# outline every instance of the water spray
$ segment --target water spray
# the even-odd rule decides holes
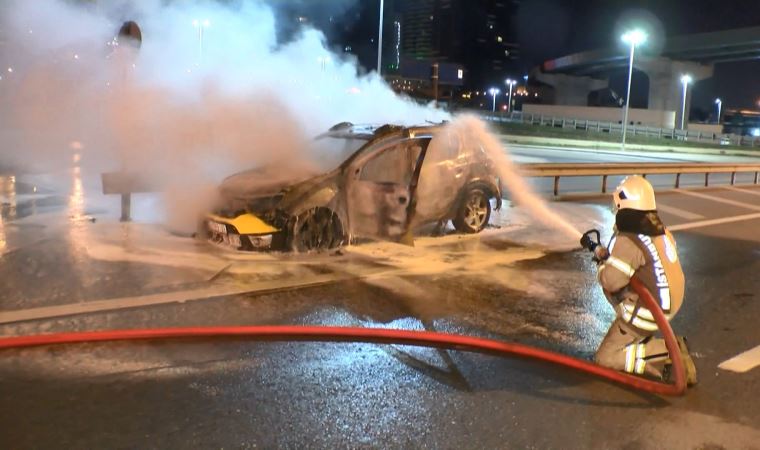
[[[561,232],[574,242],[578,241],[582,235],[572,224],[549,208],[544,200],[530,187],[513,162],[510,158],[507,150],[493,133],[489,131],[485,123],[477,117],[469,115],[463,115],[458,117],[447,126],[448,130],[458,136],[459,145],[472,146],[478,146],[485,151],[494,165],[502,185],[506,186],[516,203],[528,209],[532,216],[546,226],[557,230]]]

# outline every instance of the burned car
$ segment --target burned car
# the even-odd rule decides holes
[[[501,189],[495,170],[484,149],[464,146],[441,125],[406,127],[391,125],[376,127],[340,123],[317,138],[355,144],[359,147],[333,170],[322,174],[294,171],[288,173],[264,167],[242,172],[225,179],[219,189],[220,207],[205,219],[203,227],[210,239],[243,250],[275,250],[300,252],[333,248],[364,238],[403,241],[411,238],[412,231],[426,224],[452,222],[457,230],[464,233],[478,233],[487,226],[492,210],[492,199],[496,209],[501,208]]]

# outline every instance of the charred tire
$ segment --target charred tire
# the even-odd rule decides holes
[[[303,252],[327,250],[339,247],[343,244],[345,235],[340,219],[334,212],[327,208],[317,207],[302,212],[290,220],[286,247],[290,250],[297,252]]]
[[[484,188],[476,186],[467,188],[463,196],[454,218],[452,222],[457,231],[464,233],[477,233],[483,230],[490,220],[491,210],[490,197]]]

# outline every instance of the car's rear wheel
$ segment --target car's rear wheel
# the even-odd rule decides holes
[[[327,208],[318,207],[307,210],[293,218],[291,222],[289,241],[289,248],[294,251],[299,252],[304,252],[326,250],[336,248],[342,245],[344,241],[344,234],[340,219],[334,212]]]
[[[452,222],[457,231],[465,233],[477,233],[483,230],[489,222],[491,213],[491,206],[489,197],[484,189],[477,187],[471,187],[465,192],[455,217]]]

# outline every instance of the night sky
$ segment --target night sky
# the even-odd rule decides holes
[[[621,48],[619,41],[620,30],[632,23],[645,23],[653,36],[651,45],[655,47],[668,36],[754,26],[760,26],[760,0],[522,0],[520,6],[506,19],[513,25],[516,38],[521,47],[520,72],[525,73],[530,68],[546,60],[585,50],[607,47]],[[693,90],[693,114],[708,114],[714,111],[714,98],[722,97],[725,108],[757,108],[760,97],[760,60],[717,65],[714,78],[695,83]],[[376,33],[378,0],[362,0],[352,5],[344,0],[332,0],[340,5],[341,9],[327,34],[335,44],[347,38],[354,42],[362,63],[371,69],[375,56],[373,46],[368,42]],[[636,85],[634,91],[632,102],[635,101]],[[522,74],[504,74],[515,76]]]

